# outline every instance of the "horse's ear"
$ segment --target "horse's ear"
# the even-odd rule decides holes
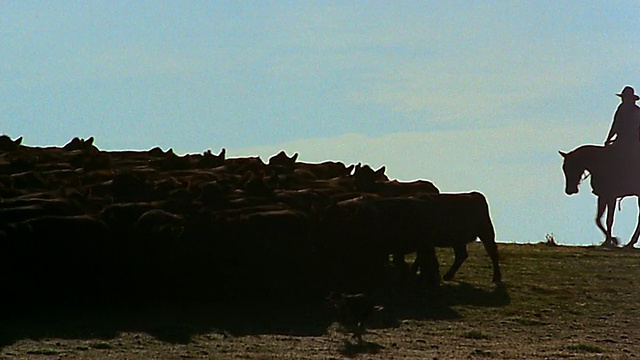
[[[568,157],[567,156],[567,153],[560,151],[559,150],[559,154],[564,158]]]

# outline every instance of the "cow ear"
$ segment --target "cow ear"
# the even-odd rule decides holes
[[[386,166],[382,166],[381,168],[374,172],[377,174],[384,175],[384,174],[386,170]]]
[[[300,154],[296,153],[291,157],[291,161],[294,162],[296,161],[299,155]]]
[[[567,156],[567,153],[560,151],[558,151],[560,155],[564,158],[568,157]]]
[[[14,143],[17,145],[21,145],[21,143],[23,139],[23,137],[21,136],[15,140]]]

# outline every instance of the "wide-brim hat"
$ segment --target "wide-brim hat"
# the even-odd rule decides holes
[[[636,101],[640,100],[640,98],[639,96],[635,94],[634,88],[630,86],[626,86],[622,91],[621,93],[617,94],[616,95],[622,98],[624,98],[633,97]]]

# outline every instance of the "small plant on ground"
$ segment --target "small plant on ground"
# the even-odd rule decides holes
[[[548,246],[559,246],[556,241],[553,233],[549,233],[545,235],[545,240],[543,243]]]
[[[582,343],[577,343],[579,344],[573,344],[568,346],[568,349],[575,351],[589,352],[592,353],[601,353],[605,351],[601,348],[595,345]]]
[[[29,350],[28,349],[27,354],[32,355],[57,355],[61,352],[57,350],[49,348],[46,348],[44,349]]]
[[[489,336],[478,330],[471,330],[464,335],[465,338],[470,339],[476,339],[478,340],[489,339]]]

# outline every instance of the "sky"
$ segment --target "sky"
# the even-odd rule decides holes
[[[568,151],[583,144],[604,142],[620,99],[615,95],[626,85],[640,87],[640,3],[633,1],[307,1],[134,1],[0,0],[0,132],[34,146],[65,145],[71,138],[95,136],[95,145],[102,150],[169,148],[180,154],[226,150],[228,157],[261,156],[264,161],[281,150],[299,154],[298,161],[313,162],[328,160],[368,164],[376,169],[384,165],[388,176],[402,181],[424,179],[433,181],[443,192],[481,191],[487,197],[499,242],[537,243],[552,235],[560,245],[594,245],[604,241],[594,223],[596,200],[587,182],[576,196],[565,195],[559,150]],[[632,234],[638,214],[635,198],[622,200],[614,231],[625,244]]]

